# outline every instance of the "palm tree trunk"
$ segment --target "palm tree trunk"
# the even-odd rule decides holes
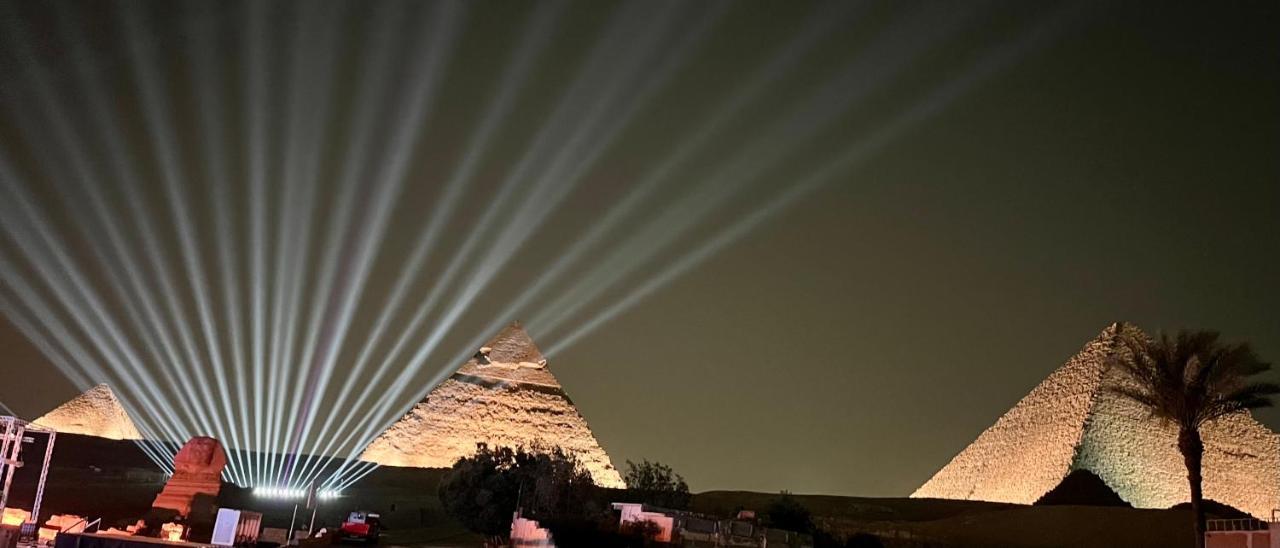
[[[1203,505],[1202,480],[1202,471],[1203,443],[1198,429],[1185,427],[1180,429],[1179,438],[1179,448],[1184,458],[1190,489],[1190,503],[1195,522],[1196,548],[1204,548],[1206,523]]]

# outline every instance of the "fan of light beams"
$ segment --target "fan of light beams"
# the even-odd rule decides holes
[[[227,479],[271,496],[298,494],[311,484],[335,494],[373,469],[355,458],[368,443],[503,324],[518,317],[555,354],[826,184],[858,184],[855,169],[904,133],[919,127],[977,84],[1047,43],[1074,14],[1045,5],[1024,9],[1006,29],[973,38],[990,5],[882,5],[840,2],[787,6],[727,2],[489,3],[379,1],[374,3],[4,3],[0,147],[0,308],[76,386],[111,385],[148,439],[140,444],[163,468],[177,445],[194,434],[218,437],[231,451]]]

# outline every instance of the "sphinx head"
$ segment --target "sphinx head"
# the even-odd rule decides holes
[[[196,437],[188,441],[175,456],[174,466],[176,472],[203,474],[211,473],[220,474],[227,463],[225,453],[220,443],[215,439],[207,437]]]

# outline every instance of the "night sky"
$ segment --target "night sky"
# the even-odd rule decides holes
[[[49,303],[67,326],[94,315],[56,295],[75,278],[63,268],[39,269],[42,227],[52,234],[137,356],[142,378],[230,370],[234,356],[251,363],[252,287],[297,289],[297,329],[265,334],[268,347],[292,331],[299,356],[314,348],[264,401],[303,394],[303,416],[369,416],[370,424],[394,419],[505,322],[522,319],[615,464],[647,457],[671,464],[694,488],[905,497],[1111,321],[1130,321],[1149,331],[1205,327],[1253,344],[1264,360],[1280,361],[1280,8],[1274,2],[670,3],[366,3],[0,2],[0,230],[0,402],[31,419],[76,394],[77,388],[20,325],[26,322],[59,347],[29,302]],[[369,382],[352,367],[384,311],[390,335],[370,346],[380,361],[432,295],[439,304],[410,333],[372,399],[338,408],[333,401],[345,381]],[[176,302],[194,342],[180,367],[145,350],[155,333],[131,319],[142,288],[159,304]],[[404,274],[409,258],[433,225],[432,251],[419,270]],[[263,280],[253,275],[255,217],[265,233]],[[569,263],[557,263],[607,219],[613,224]],[[157,405],[177,409],[186,401],[178,387],[165,385]],[[435,335],[440,342],[415,371],[410,356]],[[198,316],[201,292],[210,304],[212,343]],[[107,363],[93,348],[75,367]],[[1255,415],[1280,430],[1280,410]],[[90,348],[92,336],[74,328],[69,337]],[[109,225],[128,254],[115,253]],[[324,348],[334,349],[326,383]],[[139,394],[117,388],[136,407]]]

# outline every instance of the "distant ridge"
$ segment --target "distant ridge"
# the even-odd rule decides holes
[[[1104,388],[1128,381],[1122,372],[1111,366],[1114,356],[1123,348],[1118,339],[1122,334],[1144,336],[1137,327],[1119,322],[1108,327],[1075,356],[1049,376],[914,493],[912,497],[981,500],[1031,504],[1055,487],[1073,470],[1089,470],[1125,501],[1139,508],[1166,508],[1189,499],[1185,468],[1176,443],[1176,428],[1148,418],[1146,410]],[[1272,508],[1280,508],[1280,437],[1245,412],[1212,422],[1202,429],[1205,447],[1203,471],[1205,497],[1239,508],[1259,518],[1268,518]]]
[[[59,432],[86,435],[118,440],[138,440],[143,438],[135,425],[108,385],[99,384],[33,421],[37,425],[53,429]]]
[[[519,323],[512,323],[484,345],[449,378],[445,380],[367,447],[360,459],[384,465],[430,468],[450,468],[457,459],[474,454],[477,443],[499,446],[538,448],[559,447],[576,458],[599,486],[624,487],[621,477],[558,381],[547,367],[546,360]]]

